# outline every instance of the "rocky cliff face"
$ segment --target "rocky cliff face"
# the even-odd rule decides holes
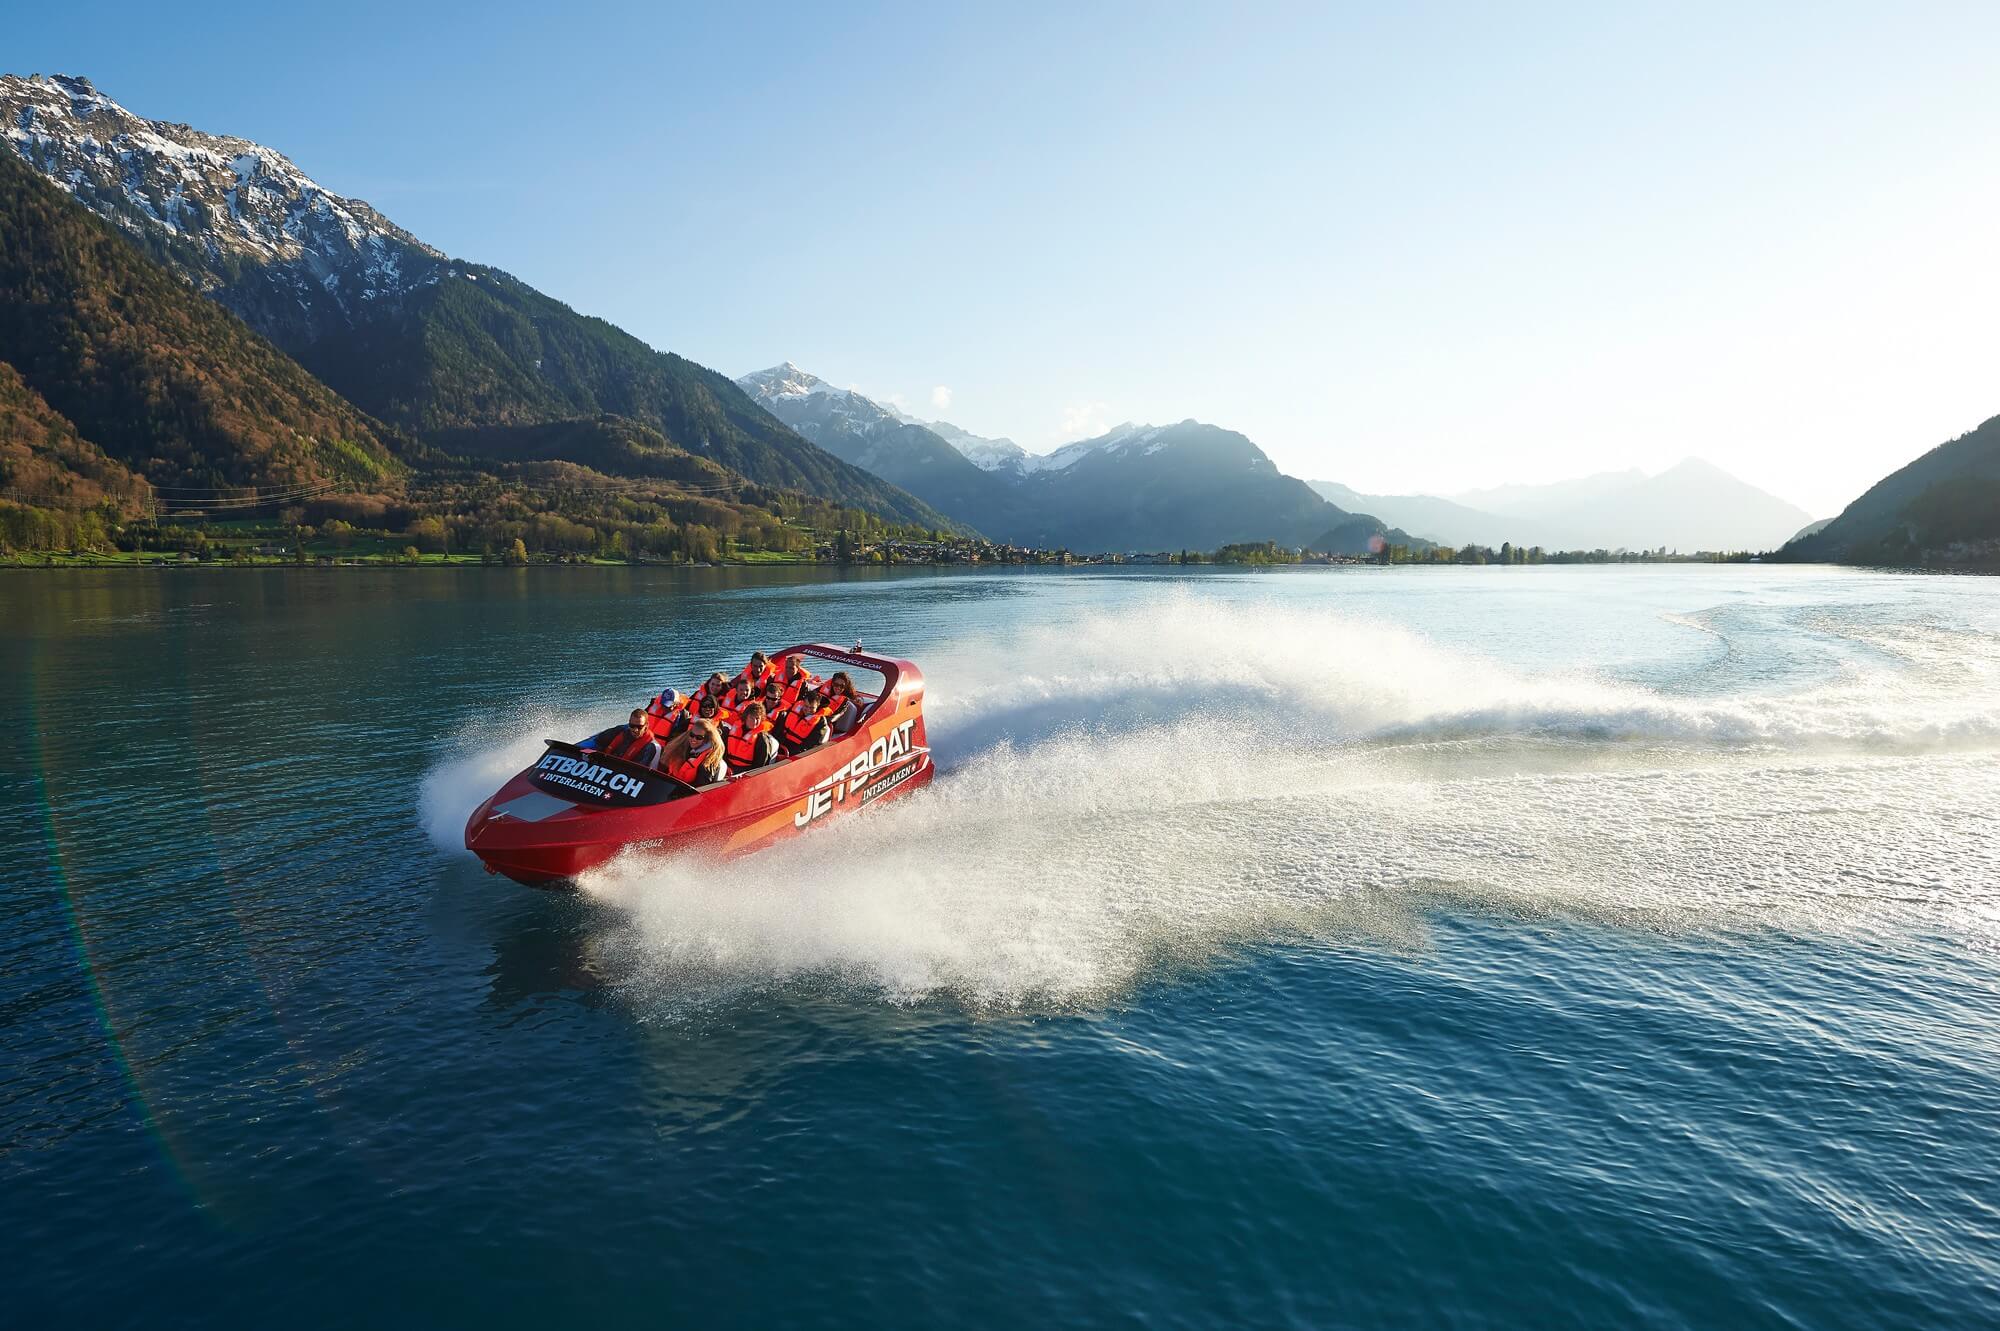
[[[366,203],[329,192],[280,153],[254,142],[137,116],[78,76],[0,76],[0,129],[9,148],[65,191],[128,233],[155,258],[291,351],[355,323],[437,281],[452,267],[444,255],[393,224]]]

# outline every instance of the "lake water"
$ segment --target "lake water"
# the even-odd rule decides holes
[[[1977,1327],[2000,1317],[2000,581],[1745,567],[859,574],[601,569],[27,573],[1,577],[5,862],[0,867],[0,1209],[11,1325],[943,1326]],[[570,895],[489,878],[458,846],[464,814],[552,735],[576,735],[760,647],[815,637],[896,650],[924,666],[940,777],[925,793],[740,862],[619,861]]]

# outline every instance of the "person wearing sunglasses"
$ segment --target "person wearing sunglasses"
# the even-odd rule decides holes
[[[593,736],[580,747],[587,750],[594,750],[606,756],[646,767],[654,766],[661,754],[661,744],[653,735],[646,709],[633,709],[626,725],[608,729]]]

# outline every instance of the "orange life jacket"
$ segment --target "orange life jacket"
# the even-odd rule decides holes
[[[707,768],[706,759],[711,750],[704,750],[699,754],[694,753],[691,747],[681,760],[671,765],[669,769],[669,775],[685,784],[694,785],[703,784],[701,779]]]
[[[755,728],[745,728],[738,722],[734,722],[725,730],[724,745],[725,758],[730,766],[738,768],[748,767],[756,758],[760,747],[757,741],[762,736],[770,732],[770,723],[761,721]]]
[[[656,698],[647,708],[647,724],[653,737],[663,742],[670,737],[677,722],[684,712],[689,712],[686,701],[667,711],[661,712]]]
[[[793,706],[801,692],[808,686],[817,688],[820,681],[808,671],[803,671],[795,677],[783,674],[779,676],[781,690],[780,706],[787,711]],[[793,661],[798,658],[786,658]]]
[[[601,746],[601,752],[610,757],[637,763],[640,751],[654,743],[650,727],[635,737],[627,727],[620,727],[617,732]]]
[[[784,713],[782,723],[783,738],[790,744],[794,746],[804,743],[831,713],[831,708],[822,703],[811,707],[794,706]]]
[[[767,662],[763,670],[754,674],[748,664],[731,682],[729,697],[739,710],[750,701],[760,699],[763,683],[775,676],[775,666]]]

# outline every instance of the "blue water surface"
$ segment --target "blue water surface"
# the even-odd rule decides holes
[[[1967,1327],[2000,1323],[2000,582],[1742,566],[1723,568],[870,573],[597,569],[26,573],[1,577],[0,1200],[10,1325],[948,1326]],[[487,875],[456,847],[456,825],[524,752],[763,646],[861,637],[925,667],[940,778],[915,798],[737,864],[626,861],[577,893],[536,892]]]

